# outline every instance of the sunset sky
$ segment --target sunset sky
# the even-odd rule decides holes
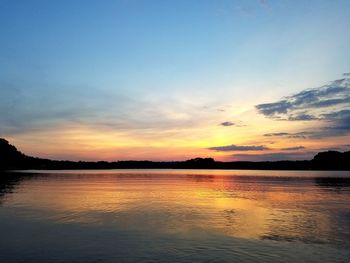
[[[0,0],[0,137],[5,138],[26,154],[45,158],[79,160],[182,160],[197,157],[211,157],[223,161],[246,160],[310,159],[317,152],[332,149],[341,151],[350,150],[350,0],[289,1],[285,0],[159,1],[124,0],[106,1],[32,1]]]

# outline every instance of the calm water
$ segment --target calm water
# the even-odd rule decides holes
[[[6,262],[350,262],[350,172],[269,171],[140,170],[118,171],[60,171],[0,174],[0,262]]]

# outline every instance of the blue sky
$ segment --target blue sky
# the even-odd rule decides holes
[[[277,101],[307,89],[320,87],[340,78],[350,70],[349,1],[141,1],[0,1],[0,113],[0,135],[17,143],[28,153],[60,158],[90,159],[97,148],[109,158],[123,158],[122,152],[126,153],[125,158],[144,158],[164,153],[169,159],[192,157],[189,153],[204,155],[212,155],[208,148],[232,145],[252,146],[261,141],[260,135],[280,129],[280,124],[259,113],[255,106]],[[266,124],[268,120],[271,131],[264,129],[259,133],[251,134],[245,130]],[[314,140],[310,149],[303,149],[303,154],[326,146]],[[283,130],[297,131],[297,124],[285,121]],[[327,140],[329,146],[340,146],[345,139]],[[228,121],[241,124],[222,128],[215,124]],[[73,154],[66,157],[62,142],[73,145],[68,149]],[[72,147],[81,144],[88,154],[83,153]],[[312,127],[320,127],[320,122],[307,123]],[[52,144],[49,152],[43,145]],[[172,156],[167,149],[179,153]]]

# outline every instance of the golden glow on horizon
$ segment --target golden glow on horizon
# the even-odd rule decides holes
[[[58,129],[50,129],[30,132],[8,137],[8,139],[24,153],[35,156],[55,159],[76,160],[128,160],[132,159],[139,160],[181,160],[199,157],[212,157],[216,159],[225,161],[240,160],[233,155],[246,154],[260,154],[280,152],[284,148],[303,146],[298,152],[308,151],[315,152],[319,149],[333,147],[344,142],[344,136],[325,141],[316,139],[296,139],[267,137],[262,134],[276,132],[287,131],[292,133],[316,127],[313,122],[286,122],[272,120],[258,114],[254,110],[244,110],[238,112],[218,112],[214,119],[209,119],[205,122],[177,128],[160,128],[115,130],[111,129],[70,123],[63,125]],[[270,150],[260,151],[234,151],[230,152],[207,150],[211,147],[233,145],[264,145]],[[244,121],[238,121],[238,125],[223,127],[218,120],[231,120],[230,116],[240,116],[235,119]]]

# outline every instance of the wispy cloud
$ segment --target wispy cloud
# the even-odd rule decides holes
[[[264,134],[264,136],[269,137],[279,137],[296,138],[301,138],[305,139],[310,136],[313,135],[313,132],[307,132],[303,131],[305,132],[292,133],[284,132],[268,133]]]
[[[335,109],[328,107],[334,106],[345,107],[350,105],[350,78],[345,78],[333,81],[329,84],[318,88],[306,90],[290,96],[286,97],[279,101],[275,102],[256,105],[258,111],[266,116],[271,118],[288,120],[298,119],[298,116],[307,116],[299,119],[304,120],[318,119],[322,117],[320,113],[317,109],[322,108],[326,111],[331,112]]]
[[[316,120],[320,119],[312,115],[304,113],[300,113],[302,114],[293,115],[295,116],[290,116],[288,120],[295,121],[307,121]]]
[[[280,150],[287,151],[291,151],[305,149],[305,147],[303,146],[297,146],[295,147],[291,147],[283,148]]]
[[[179,96],[154,96],[150,99],[143,96],[133,96],[132,91],[128,94],[122,91],[106,89],[95,87],[86,87],[85,92],[80,92],[84,87],[58,83],[48,87],[40,83],[4,82],[0,83],[0,135],[5,137],[13,135],[26,134],[38,131],[59,130],[66,126],[79,126],[97,131],[126,131],[137,136],[142,136],[153,131],[154,136],[165,134],[166,131],[174,129],[179,130],[202,124],[209,119],[213,119],[217,114],[216,112],[207,112],[202,109],[203,104],[212,100],[208,98],[204,103],[200,100],[192,101]]]
[[[282,132],[279,132],[275,133],[270,133],[264,134],[264,136],[269,137],[276,136],[276,137],[289,135],[291,133]]]
[[[229,152],[230,151],[260,151],[269,150],[269,148],[265,146],[261,145],[253,146],[255,145],[242,146],[244,145],[230,145],[226,146],[220,146],[207,148],[210,150],[217,151]]]
[[[291,96],[286,97],[276,102],[255,105],[258,112],[268,117],[276,120],[295,121],[318,121],[322,128],[309,134],[312,137],[327,137],[332,136],[345,135],[350,133],[350,79],[347,72],[342,79],[335,80],[324,86],[312,89],[305,90]],[[289,134],[285,134],[282,136],[289,136]]]

